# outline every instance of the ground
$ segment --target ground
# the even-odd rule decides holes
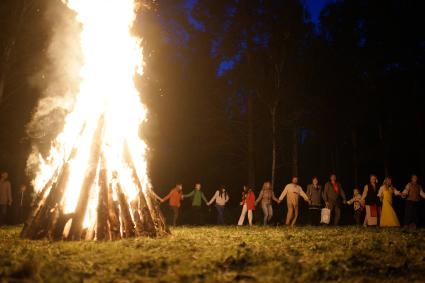
[[[370,282],[382,281],[405,282],[424,281],[425,267],[425,230],[408,231],[400,229],[367,229],[351,227],[329,228],[300,227],[296,228],[230,227],[204,227],[200,228],[184,227],[173,229],[172,236],[159,239],[138,238],[113,242],[58,242],[21,240],[18,236],[21,227],[0,228],[0,282],[175,282],[310,282],[315,281]]]

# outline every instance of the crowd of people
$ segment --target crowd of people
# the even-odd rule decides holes
[[[284,223],[290,226],[296,225],[299,213],[299,202],[300,196],[308,205],[310,224],[316,226],[323,224],[327,225],[332,224],[336,226],[340,224],[342,207],[346,205],[353,207],[353,218],[356,225],[388,227],[400,227],[400,222],[393,206],[393,196],[399,197],[405,200],[404,225],[415,228],[418,223],[418,208],[421,197],[425,199],[425,194],[416,175],[412,175],[410,181],[403,190],[398,190],[393,186],[391,177],[386,177],[380,187],[376,175],[370,175],[369,181],[362,190],[354,187],[352,198],[348,200],[345,192],[334,173],[322,188],[317,177],[313,177],[305,192],[298,183],[298,177],[294,176],[289,184],[284,187],[279,197],[274,194],[271,182],[267,181],[263,185],[257,198],[252,187],[244,185],[240,202],[241,212],[237,225],[243,226],[247,217],[248,225],[253,226],[253,212],[260,203],[263,214],[263,225],[268,225],[273,217],[273,201],[279,205],[286,197],[287,213]],[[208,207],[214,203],[217,213],[217,224],[225,224],[225,208],[229,201],[229,196],[224,186],[220,186],[209,201],[202,191],[201,183],[197,183],[193,191],[184,195],[182,184],[178,184],[163,198],[157,196],[158,200],[162,202],[168,201],[172,214],[170,225],[177,226],[182,201],[187,198],[191,198],[191,205],[193,212],[194,224],[202,224],[202,216],[201,209],[203,201]]]
[[[398,197],[404,200],[404,218],[402,223],[406,226],[415,227],[418,223],[418,216],[420,199],[425,198],[425,194],[416,175],[412,175],[410,181],[402,191],[395,188],[390,177],[386,177],[380,186],[376,175],[370,175],[369,181],[362,189],[354,187],[351,199],[348,199],[346,194],[335,174],[332,174],[324,186],[320,185],[318,177],[313,177],[305,192],[298,183],[298,178],[294,176],[289,184],[284,187],[278,198],[275,194],[271,182],[267,181],[263,185],[257,197],[252,187],[244,185],[239,203],[241,208],[241,213],[239,219],[235,224],[241,226],[246,222],[252,227],[254,218],[254,210],[260,205],[263,214],[262,225],[269,225],[273,216],[273,201],[279,206],[286,197],[287,213],[283,223],[290,226],[296,225],[300,209],[300,197],[308,204],[309,225],[317,226],[323,224],[340,225],[342,206],[353,206],[353,218],[356,225],[390,227],[396,227],[400,226],[399,218],[393,206],[393,197]],[[225,208],[229,202],[230,198],[225,186],[221,186],[208,200],[204,193],[201,184],[197,183],[190,193],[184,194],[182,184],[177,184],[167,195],[162,198],[156,195],[157,200],[163,203],[168,201],[171,215],[168,220],[169,224],[176,226],[178,222],[181,206],[184,199],[191,199],[191,217],[195,225],[204,225],[202,209],[203,204],[209,207],[214,204],[216,210],[217,224],[225,225]],[[27,187],[23,184],[15,194],[16,202],[12,198],[12,189],[7,172],[0,172],[0,226],[6,224],[11,211],[12,203],[18,206],[16,218],[21,222],[24,220],[29,200]]]

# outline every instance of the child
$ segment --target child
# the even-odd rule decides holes
[[[362,196],[358,188],[355,188],[353,191],[353,198],[348,201],[347,202],[348,205],[354,204],[354,218],[357,226],[360,226],[361,224],[361,216],[363,208],[362,201],[361,203]]]

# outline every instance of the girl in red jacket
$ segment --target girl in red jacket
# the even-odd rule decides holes
[[[254,209],[255,211],[255,195],[251,188],[244,186],[244,189],[242,193],[242,200],[240,204],[241,206],[242,204],[242,212],[238,222],[238,226],[242,226],[244,222],[246,215],[248,211],[248,218],[249,226],[252,226],[253,212]]]

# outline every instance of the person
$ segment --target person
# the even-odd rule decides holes
[[[201,186],[202,187],[200,183],[196,183],[195,186],[194,190],[188,194],[184,194],[182,198],[192,198],[192,206],[194,217],[193,215],[194,219],[193,223],[196,225],[201,225],[202,221],[202,200],[207,204],[208,202],[204,194],[201,190]]]
[[[311,225],[316,226],[320,225],[321,216],[322,200],[323,192],[322,188],[319,184],[318,178],[317,177],[313,177],[312,179],[312,183],[307,186],[307,195],[311,201],[310,206],[309,204],[310,223]]]
[[[182,190],[182,184],[177,184],[169,193],[168,195],[161,199],[161,202],[165,202],[165,201],[169,200],[169,206],[172,212],[173,216],[172,221],[172,225],[175,226],[177,225],[177,222],[179,214],[179,210],[181,205],[181,201],[183,197]]]
[[[287,196],[287,202],[288,210],[286,220],[286,225],[294,226],[297,220],[299,207],[298,205],[299,201],[299,195],[307,202],[311,203],[308,197],[301,188],[298,184],[298,179],[295,175],[292,179],[290,184],[286,185],[279,198],[279,204]]]
[[[348,206],[349,205],[353,205],[354,213],[354,219],[357,226],[360,226],[361,224],[361,217],[363,209],[362,200],[362,194],[361,196],[360,191],[358,188],[354,188],[353,193],[353,198],[347,201]]]
[[[242,194],[242,200],[239,205],[242,205],[242,211],[238,222],[238,226],[242,226],[244,222],[246,214],[248,214],[248,220],[249,226],[252,226],[253,220],[253,210],[255,210],[255,195],[251,187],[245,186],[244,187]]]
[[[8,209],[11,207],[12,203],[12,198],[11,185],[8,179],[8,173],[6,172],[2,172],[0,176],[0,226],[5,225],[7,221],[7,217]]]
[[[217,224],[222,225],[226,224],[225,223],[224,218],[224,212],[225,206],[229,200],[229,196],[224,186],[221,186],[215,193],[214,195],[208,203],[207,205],[210,206],[215,200],[215,205],[217,213]]]
[[[256,206],[261,200],[261,205],[263,212],[264,219],[263,220],[263,225],[267,225],[271,219],[273,215],[273,213],[272,200],[276,202],[280,202],[279,201],[275,196],[274,192],[271,185],[271,182],[267,181],[263,185],[262,189],[255,203]]]
[[[378,194],[378,181],[376,175],[371,174],[369,179],[369,183],[364,186],[362,197],[362,203],[365,203],[366,213],[364,223],[364,227],[371,226],[376,226],[378,223],[378,201],[379,203]]]
[[[330,181],[326,183],[324,189],[323,198],[325,202],[327,208],[330,209],[333,214],[334,226],[338,226],[340,221],[341,215],[341,208],[342,204],[346,203],[346,196],[344,191],[341,185],[337,180],[336,174],[331,174]]]
[[[378,192],[378,196],[381,200],[382,204],[382,210],[380,220],[380,227],[399,227],[400,225],[397,215],[393,208],[392,204],[392,200],[393,194],[397,196],[401,196],[401,192],[392,186],[392,180],[390,177],[386,177],[383,183]]]
[[[415,229],[418,221],[418,216],[417,216],[420,197],[425,198],[425,194],[422,188],[418,183],[418,179],[417,175],[411,175],[411,182],[407,184],[403,192],[402,193],[402,197],[406,199],[405,204],[404,226],[409,226]]]

